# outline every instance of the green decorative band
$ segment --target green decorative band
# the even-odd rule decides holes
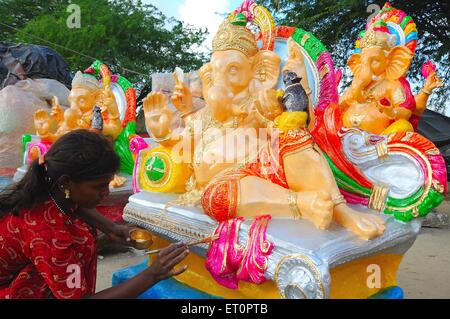
[[[427,215],[432,209],[438,206],[442,203],[444,197],[441,193],[434,191],[436,190],[431,190],[428,195],[418,207],[414,210],[410,210],[403,212],[404,211],[389,210],[385,210],[385,214],[393,214],[396,219],[404,222],[408,222],[418,217],[423,217]]]
[[[30,134],[24,134],[22,137],[22,159],[26,159],[25,158],[24,154],[25,156],[26,148],[27,144],[32,141],[32,138]],[[25,164],[25,163],[26,162],[22,163]]]
[[[394,215],[395,219],[406,222],[410,221],[415,218],[425,216],[433,209],[441,204],[443,200],[443,195],[433,189],[431,189],[427,197],[414,209],[403,211],[402,208],[412,206],[420,200],[424,193],[424,189],[422,186],[419,190],[408,198],[400,199],[388,197],[387,202],[387,209],[385,209],[384,213]],[[335,177],[338,187],[347,191],[367,198],[371,196],[372,190],[362,187],[340,170],[331,160],[326,154],[324,154]]]
[[[406,25],[412,20],[412,17],[410,16],[406,16],[402,21],[400,25],[401,28],[404,29],[405,29]]]
[[[292,37],[292,39],[302,46],[314,61],[315,62],[316,62],[320,55],[327,50],[320,40],[316,38],[313,34],[304,30],[300,28],[298,28],[295,32]],[[307,41],[303,40],[306,35],[307,39]],[[303,44],[301,43],[304,42]]]
[[[407,198],[402,199],[398,199],[390,197],[389,198],[387,202],[387,206],[399,208],[406,207],[413,205],[421,198],[424,193],[424,188],[420,186],[420,189],[414,194]]]
[[[349,177],[338,168],[332,161],[328,156],[327,154],[324,154],[335,177],[339,187],[340,187],[350,192],[355,193],[355,191],[361,195],[368,197],[370,196],[372,191],[359,185],[359,184]]]
[[[373,26],[376,27],[380,26],[385,27],[387,26],[386,22],[382,20],[379,20],[375,22],[374,21]]]
[[[120,171],[128,174],[132,176],[135,162],[133,158],[132,154],[129,148],[129,137],[136,134],[136,122],[130,121],[126,126],[116,140],[114,144],[115,150],[118,155],[119,155],[120,159]]]
[[[147,178],[153,183],[157,183],[163,179],[165,175],[166,171],[166,169],[165,164],[163,160],[157,156],[151,156],[147,161],[145,165]]]
[[[96,72],[96,75],[98,75],[100,71],[100,69],[103,64],[104,63],[99,60],[97,60],[93,62],[92,67]]]
[[[231,23],[231,24],[239,26],[246,26],[247,24],[247,19],[243,13],[239,13],[233,20]]]
[[[132,88],[132,85],[129,80],[128,80],[122,76],[119,75],[117,80],[117,84],[121,87],[124,92],[130,88]]]

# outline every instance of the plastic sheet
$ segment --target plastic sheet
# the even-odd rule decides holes
[[[58,53],[47,47],[36,45],[28,45],[20,44],[16,45],[3,43],[0,43],[0,89],[14,84],[18,81],[28,78],[37,79],[42,78],[53,79],[64,84],[70,90],[73,76],[65,60]]]
[[[36,79],[38,80],[27,79],[6,87],[0,91],[0,168],[8,168],[21,166],[22,161],[21,156],[21,143],[22,135],[26,133],[35,134],[33,116],[35,111],[41,108],[45,108],[50,110],[50,101],[53,96],[57,96],[62,106],[68,104],[67,98],[70,91],[63,85],[55,80],[45,79]]]

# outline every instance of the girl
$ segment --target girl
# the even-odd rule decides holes
[[[109,193],[109,184],[120,165],[120,161],[111,144],[104,136],[85,130],[76,130],[65,135],[55,142],[46,155],[32,162],[27,173],[22,180],[0,194],[0,298],[120,298],[135,298],[159,281],[184,272],[186,266],[178,270],[173,268],[188,255],[188,249],[183,243],[173,244],[161,251],[152,266],[126,282],[95,294],[97,256],[95,227],[99,229],[114,239],[132,244],[129,237],[131,227],[115,225],[94,209]]]

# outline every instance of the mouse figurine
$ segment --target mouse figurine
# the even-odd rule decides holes
[[[103,130],[103,119],[101,109],[98,105],[94,106],[92,119],[91,126],[90,130],[99,134],[101,134]]]
[[[302,79],[294,72],[287,70],[283,72],[283,81],[285,85],[285,89],[284,94],[281,98],[281,102],[285,107],[286,111],[291,112],[304,112],[308,113],[309,109],[308,110],[309,102],[308,97],[303,87],[300,83]]]

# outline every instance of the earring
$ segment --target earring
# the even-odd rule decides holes
[[[65,199],[70,199],[70,190],[69,189],[65,189],[64,194],[65,192]]]

